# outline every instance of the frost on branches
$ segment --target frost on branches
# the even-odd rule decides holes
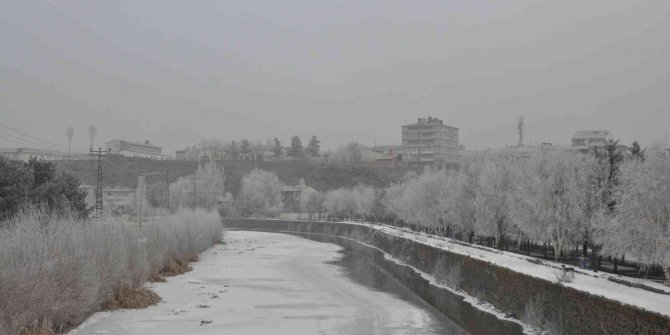
[[[650,265],[659,264],[664,268],[666,283],[670,285],[670,157],[657,147],[647,152],[644,159],[634,159],[626,161],[620,168],[620,181],[614,192],[614,196],[617,206],[612,216],[606,219],[598,226],[597,235],[598,241],[603,244],[603,252],[612,255],[622,255],[633,256],[641,263]]]

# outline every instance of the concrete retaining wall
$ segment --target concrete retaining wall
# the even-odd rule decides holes
[[[355,240],[372,245],[400,260],[426,273],[441,277],[458,267],[461,279],[460,288],[469,294],[489,303],[513,317],[521,318],[527,310],[531,310],[545,323],[545,327],[561,334],[657,334],[670,335],[670,318],[569,288],[544,280],[528,276],[490,263],[426,245],[406,238],[390,235],[364,226],[331,222],[289,221],[244,219],[225,219],[224,224],[229,228],[297,233],[316,234],[336,238],[332,241],[353,248],[353,244],[337,237]],[[407,273],[379,259],[381,265],[426,301],[472,334],[513,334],[522,332],[520,326],[511,322],[478,322],[487,316],[466,309],[457,303],[458,298],[446,291],[417,278],[416,274]],[[486,328],[497,327],[493,330],[476,328],[483,323]]]

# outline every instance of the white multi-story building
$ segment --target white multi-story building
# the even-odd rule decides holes
[[[133,157],[154,159],[161,160],[166,157],[162,154],[162,148],[151,144],[148,140],[143,143],[139,142],[130,142],[116,139],[105,143],[107,149],[113,154],[117,154],[128,157]]]
[[[407,165],[425,165],[430,164],[445,165],[457,164],[458,155],[462,149],[459,145],[458,135],[460,129],[446,125],[438,118],[429,117],[427,118],[421,118],[415,123],[402,126],[402,162]]]

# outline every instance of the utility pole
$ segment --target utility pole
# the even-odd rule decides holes
[[[169,216],[170,210],[170,202],[169,204],[170,198],[169,200],[170,196],[169,187],[170,187],[169,182],[169,169],[166,169],[165,175],[166,189],[166,207],[167,213]]]
[[[72,128],[71,126],[67,128],[66,133],[68,140],[68,159],[71,159],[71,142],[74,132],[73,126]]]
[[[523,147],[524,145],[524,118],[522,115],[518,120],[517,131],[518,129],[518,142],[517,146],[519,147]]]
[[[196,190],[196,180],[201,179],[195,175],[194,175],[189,178],[190,179],[193,181],[193,207],[194,223],[197,223],[197,214],[195,210],[196,208],[197,197]]]
[[[197,202],[196,184],[196,180],[201,179],[195,175],[188,178],[193,181],[193,204],[192,208],[195,210]]]
[[[90,152],[92,154],[97,154],[98,156],[97,180],[96,187],[95,217],[95,219],[101,219],[103,214],[103,194],[102,173],[103,170],[102,165],[102,161],[103,153],[107,153],[111,151],[111,148],[105,151],[100,148],[97,150],[93,150],[91,147]]]
[[[143,210],[142,206],[143,204],[143,198],[145,197],[146,179],[146,175],[141,175],[139,176],[138,177],[138,183],[136,195],[138,203],[137,214],[139,222],[139,223],[140,228],[142,224]]]
[[[166,182],[167,180],[167,172],[159,171],[160,172],[145,173],[138,176],[138,183],[136,195],[138,220],[141,227],[142,222],[143,212],[143,201],[146,196],[146,177],[149,176],[161,175],[166,174]]]

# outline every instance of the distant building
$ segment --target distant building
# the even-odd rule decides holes
[[[613,138],[609,130],[591,130],[587,131],[578,131],[573,135],[572,140],[572,148],[580,152],[587,152],[592,150],[595,148],[604,148],[610,140],[614,139]]]
[[[287,185],[283,185],[281,194],[283,203],[285,209],[296,212],[300,211],[300,199],[302,195],[306,192],[311,191],[316,191],[311,187],[306,185],[302,179],[296,186]]]
[[[27,161],[33,158],[40,160],[60,160],[67,159],[68,157],[67,153],[49,150],[28,148],[0,148],[0,154],[10,160]]]
[[[370,165],[384,167],[393,167],[397,165],[399,160],[402,156],[402,145],[378,145],[380,146],[375,146],[369,149],[365,148],[362,151],[363,159]]]
[[[198,161],[202,160],[221,161],[229,159],[229,153],[225,150],[213,149],[209,149],[199,148],[195,146],[188,146],[184,149],[175,151],[175,160]]]
[[[116,139],[105,143],[107,149],[109,149],[112,154],[118,154],[127,157],[147,158],[152,159],[161,160],[166,157],[162,154],[162,148],[151,144],[148,140],[143,143],[139,142],[130,142]]]
[[[402,126],[402,163],[411,166],[432,164],[437,165],[446,165],[457,164],[457,159],[461,149],[458,138],[459,129],[448,125],[444,125],[443,121],[437,118],[430,117],[426,118],[421,118],[415,123]]]
[[[135,203],[136,199],[136,188],[120,187],[109,186],[103,188],[103,207],[104,211],[119,212],[128,212],[134,210],[136,205]],[[95,196],[96,188],[93,186],[83,184],[79,187],[87,193],[85,200],[89,208],[95,206]]]
[[[540,145],[511,146],[496,148],[488,148],[484,150],[467,150],[463,152],[463,156],[490,157],[510,156],[521,159],[529,159],[533,154],[539,150],[569,150],[568,147],[553,145],[550,143],[544,143]]]
[[[201,156],[202,159],[214,161],[220,161],[229,160],[229,156],[228,151],[223,150],[207,149],[202,149]]]
[[[194,146],[192,147],[188,146],[184,149],[175,151],[175,160],[179,160],[196,161],[200,159],[201,154],[201,150],[198,148]]]

